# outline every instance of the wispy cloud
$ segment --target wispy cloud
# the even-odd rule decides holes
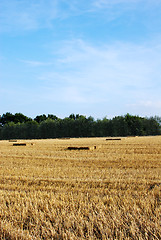
[[[156,24],[159,28],[160,23],[161,5],[161,0],[152,0],[154,1],[148,0],[94,0],[92,5],[93,7],[93,11],[98,12],[96,13],[100,12],[104,18],[106,22],[110,22],[114,21],[118,19],[120,23],[125,16],[128,18],[128,22],[125,23],[127,24],[131,24],[135,23],[139,24],[139,23],[144,25],[144,27],[153,29]]]
[[[94,0],[93,3],[93,5],[100,8],[104,8],[105,7],[110,8],[110,7],[122,4],[126,4],[126,6],[134,6],[134,4],[142,4],[142,3],[146,5],[158,5],[161,1],[159,0],[152,0],[154,1],[148,0],[111,0],[113,1],[109,0]]]
[[[35,0],[31,1],[21,0],[14,0],[10,1],[2,0],[0,2],[0,32],[9,31],[20,31],[35,30],[41,28],[51,28],[55,26],[55,19],[63,20],[72,16],[77,16],[92,12],[96,12],[102,14],[102,11],[105,11],[106,15],[106,21],[110,21],[115,19],[126,11],[136,11],[136,6],[140,6],[139,11],[142,11],[160,6],[161,0],[111,0],[91,0],[87,1],[83,0],[79,1],[71,0],[72,1],[64,0],[41,0],[37,1]]]
[[[0,63],[3,69],[1,72],[2,85],[0,90],[7,102],[7,94],[5,94],[5,88],[14,92],[11,95],[8,91],[8,96],[15,96],[17,106],[24,91],[27,92],[31,102],[44,103],[52,108],[53,105],[60,109],[59,102],[63,105],[76,105],[83,109],[86,108],[95,110],[94,106],[97,105],[97,111],[106,112],[102,109],[110,109],[111,115],[113,110],[119,115],[118,109],[124,113],[132,111],[132,108],[137,114],[137,109],[150,111],[154,108],[158,110],[160,105],[161,79],[160,69],[161,63],[161,39],[160,35],[161,17],[161,0],[83,0],[79,1],[75,0],[34,0],[30,1],[22,0],[0,0],[0,33],[2,37],[3,50],[1,55],[4,60],[0,59]],[[22,100],[27,105],[27,100]],[[17,86],[22,87],[17,90]]]
[[[34,1],[17,0],[9,1],[1,0],[0,5],[1,12],[0,17],[0,22],[1,26],[0,31],[24,30],[33,30],[41,27],[41,28],[45,27],[50,26],[52,20],[58,16],[57,9],[58,11],[57,4],[57,0],[53,0],[44,1],[46,0]]]
[[[57,89],[59,89],[59,96],[66,101],[73,101],[82,102],[82,98],[84,103],[109,102],[116,97],[120,97],[120,101],[129,101],[129,103],[146,100],[155,96],[156,102],[160,95],[160,90],[157,86],[161,79],[160,68],[161,61],[159,57],[161,53],[161,45],[158,43],[154,43],[142,45],[137,45],[125,43],[115,43],[111,45],[98,46],[94,46],[80,39],[76,39],[76,40],[64,42],[59,51],[59,59],[57,63],[59,71],[55,68],[55,72],[49,72],[40,77],[50,86],[50,92],[55,92],[55,83],[57,83]]]
[[[35,30],[41,28],[52,28],[55,24],[54,20],[58,19],[63,20],[71,16],[78,15],[82,14],[83,12],[87,12],[91,9],[91,5],[92,0],[88,3],[84,0],[80,1],[70,0],[72,1],[64,0],[38,0],[40,1],[35,0],[31,1],[21,0],[14,0],[10,1],[2,0],[0,2],[0,32],[16,31],[20,31]]]
[[[32,67],[36,67],[49,66],[53,64],[52,62],[43,62],[39,61],[27,60],[19,60],[19,61],[28,65]]]
[[[131,109],[131,112],[139,114],[141,116],[153,116],[157,115],[160,116],[161,102],[159,99],[155,99],[151,98],[151,96],[148,97],[150,98],[142,101],[137,101],[136,99],[136,102],[132,104],[128,104],[127,102],[127,109]]]
[[[145,100],[147,101],[142,101],[134,103],[135,104],[131,104],[128,106],[133,107],[138,107],[136,108],[140,107],[151,108],[160,109],[161,107],[161,101],[157,100],[159,101],[151,100]]]
[[[95,0],[93,3],[94,6],[100,8],[108,7],[106,8],[108,8],[117,4],[127,3],[128,4],[133,2],[137,2],[140,0],[130,0],[132,1],[126,0],[112,0],[114,1],[108,0]]]

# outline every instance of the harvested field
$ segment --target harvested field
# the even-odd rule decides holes
[[[22,141],[27,145],[24,147],[13,147],[13,143],[6,141],[0,141],[0,239],[22,239],[26,240],[39,239],[143,239],[161,239],[161,136],[154,137],[139,137],[121,138],[121,141],[106,141],[106,138],[97,138],[65,139],[61,141],[57,139]],[[92,151],[67,151],[68,147],[80,148],[86,146],[90,148],[97,147]]]
[[[57,138],[60,140],[67,140],[68,138],[68,140],[72,138],[69,137],[64,137],[66,138]]]

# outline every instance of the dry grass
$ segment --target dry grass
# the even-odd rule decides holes
[[[21,141],[26,142],[26,146],[13,146],[13,143],[8,141],[0,141],[0,239],[23,239],[27,240],[36,239],[101,239],[161,239],[161,137],[135,137],[131,138],[122,138],[121,141],[106,141],[106,138],[98,138],[51,140],[43,140]],[[66,150],[71,146],[79,147],[88,146],[100,146],[92,150]]]

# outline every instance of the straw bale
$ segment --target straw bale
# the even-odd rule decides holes
[[[13,146],[26,146],[28,144],[24,143],[13,143]]]
[[[92,150],[96,149],[96,146],[78,146],[80,147],[76,146],[70,146],[66,149],[71,150]]]
[[[115,141],[116,140],[117,141],[122,139],[120,138],[107,138],[106,141]]]

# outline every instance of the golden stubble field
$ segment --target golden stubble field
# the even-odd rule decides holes
[[[16,143],[26,143],[26,146],[13,146],[14,142],[0,140],[0,239],[23,239],[27,240],[36,239],[101,239],[161,239],[161,136],[155,137],[130,137],[107,141],[106,138],[57,139],[37,140],[20,140]],[[85,146],[91,147],[96,146],[96,149],[90,150],[68,150],[67,147],[83,147]]]

